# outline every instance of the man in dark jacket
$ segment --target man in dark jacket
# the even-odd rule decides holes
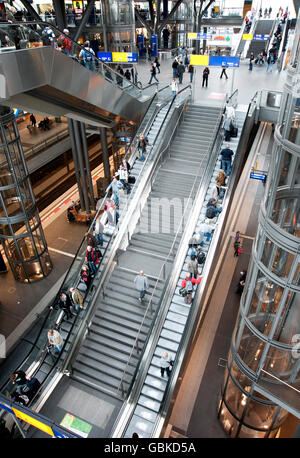
[[[228,142],[225,149],[224,147],[221,151],[221,169],[224,170],[225,173],[228,177],[230,175],[231,169],[231,163],[232,157],[234,153],[230,148]]]
[[[179,84],[182,84],[183,78],[183,74],[185,71],[185,67],[182,61],[181,61],[179,65],[178,66],[177,71],[179,82]]]
[[[71,306],[72,308],[72,303],[70,297],[65,293],[61,293],[60,298],[58,303],[60,310],[61,308],[64,312],[67,320],[72,317]]]
[[[210,72],[208,67],[204,67],[206,68],[203,71],[203,76],[202,87],[204,87],[204,83],[207,88],[208,83],[208,76]]]
[[[175,59],[172,64],[173,74],[173,78],[176,78],[178,75],[178,69],[179,63],[177,59]]]

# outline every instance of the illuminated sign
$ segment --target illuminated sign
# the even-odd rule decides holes
[[[104,62],[115,63],[137,63],[138,61],[138,54],[136,53],[115,52],[99,52],[98,51],[97,56],[100,60]]]
[[[253,40],[259,40],[266,41],[268,40],[270,36],[268,35],[258,34],[254,34],[253,36]]]
[[[13,410],[16,416],[20,419],[43,431],[47,434],[54,436],[54,434],[50,426],[47,425],[32,417],[25,413],[21,411],[16,409],[13,406]]]
[[[250,174],[250,178],[255,179],[266,182],[267,175],[264,173],[259,173],[251,172]]]
[[[252,40],[253,39],[253,35],[251,34],[243,34],[242,39],[245,40]]]
[[[204,33],[203,34],[199,33],[188,33],[188,39],[201,40],[199,39],[210,40],[212,39],[212,35],[211,35]]]
[[[229,56],[217,56],[199,55],[195,55],[191,54],[190,59],[190,64],[192,65],[207,66],[220,66],[225,65],[228,67],[239,67],[239,57]]]

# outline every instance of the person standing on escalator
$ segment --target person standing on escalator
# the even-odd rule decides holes
[[[58,46],[61,50],[62,52],[68,56],[70,55],[70,52],[72,48],[72,46],[71,42],[68,37],[69,33],[69,31],[68,29],[64,29],[63,32],[64,33],[60,35],[58,39]]]
[[[81,50],[79,54],[79,58],[83,60],[84,66],[90,70],[90,71],[94,71],[94,59],[95,53],[91,47],[90,46],[90,42],[88,41],[87,40],[84,44],[84,49]]]

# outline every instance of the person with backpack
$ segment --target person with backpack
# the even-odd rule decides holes
[[[10,377],[10,379],[12,383],[17,385],[17,387],[16,391],[20,394],[21,394],[23,388],[27,383],[28,380],[26,374],[23,370],[16,370]]]
[[[68,29],[64,29],[63,32],[64,33],[60,35],[58,39],[58,45],[62,52],[68,56],[70,55],[70,52],[72,48],[72,46],[71,42],[68,37],[69,33],[69,31]]]
[[[86,287],[87,290],[90,286],[92,280],[89,268],[88,267],[86,264],[82,265],[82,266],[80,274],[81,280]]]
[[[198,265],[203,265],[205,263],[206,257],[205,253],[203,252],[201,248],[203,248],[199,244],[196,250],[196,260],[197,258]]]
[[[217,203],[215,199],[214,198],[210,198],[208,202],[205,216],[210,219],[210,220],[215,218],[222,210],[222,207],[217,207],[216,205]]]
[[[193,254],[191,255],[191,259],[189,262],[187,266],[187,269],[191,276],[192,276],[195,278],[197,278],[198,274],[198,262],[195,254]]]
[[[185,303],[189,303],[189,305],[192,301],[192,296],[194,284],[199,284],[201,280],[201,277],[197,278],[192,277],[192,275],[187,274],[185,279],[183,281],[182,279],[180,294],[183,295]]]
[[[149,287],[147,278],[144,274],[144,272],[142,269],[136,277],[135,276],[134,283],[136,288],[139,292],[140,293],[139,298],[139,300],[141,303]]]
[[[84,66],[90,70],[90,71],[94,71],[94,58],[95,54],[94,50],[90,47],[90,42],[88,41],[87,40],[84,44],[84,49],[81,50],[79,54],[79,58],[83,60]]]

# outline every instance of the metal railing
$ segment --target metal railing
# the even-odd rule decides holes
[[[142,322],[140,326],[128,360],[123,373],[118,390],[121,390],[124,397],[125,392],[124,385],[124,379],[126,375],[127,369],[132,358],[134,349],[139,347],[139,337],[150,307],[150,313],[153,314],[152,301],[160,281],[164,280],[165,284],[161,294],[161,302],[157,306],[156,313],[153,319],[152,329],[148,331],[148,336],[144,344],[145,349],[150,336],[153,334],[153,327],[155,322],[155,318],[158,313],[166,291],[171,275],[174,275],[174,272],[170,272],[168,280],[165,276],[167,264],[172,257],[174,257],[174,248],[178,238],[179,233],[182,229],[183,222],[186,217],[186,213],[192,209],[192,202],[199,189],[201,182],[198,184],[198,188],[196,189],[196,184],[199,178],[200,173],[203,169],[202,166],[206,158],[203,158],[198,168],[197,173],[194,179],[190,193],[185,203],[185,209],[178,224],[178,228],[175,235],[170,249],[162,265],[146,309]],[[161,156],[169,150],[172,139],[182,115],[184,109],[183,105],[182,111],[171,134],[167,145],[161,153]],[[208,151],[210,151],[215,140],[216,132],[219,128],[220,121],[224,113],[221,113],[218,119],[210,142],[208,146]],[[128,390],[129,392],[135,380],[139,367],[139,365],[135,371],[132,382],[129,386]]]
[[[133,82],[128,81],[124,76],[118,73],[89,51],[80,45],[67,35],[66,35],[55,26],[46,22],[40,21],[29,21],[27,22],[0,23],[0,39],[3,32],[8,36],[12,37],[11,41],[16,43],[16,37],[20,35],[29,42],[34,42],[37,40],[42,43],[43,38],[42,33],[45,28],[51,29],[54,36],[51,46],[55,48],[58,47],[57,40],[62,35],[66,37],[72,43],[72,52],[70,53],[70,57],[79,62],[78,59],[80,52],[82,51],[90,57],[91,61],[95,63],[94,72],[99,74],[108,81],[120,88],[130,92],[133,95],[138,98],[143,92],[145,90],[149,89],[150,85],[149,85],[142,89]]]
[[[34,360],[29,369],[30,374],[37,373],[37,372],[43,363],[47,355],[46,348],[47,337],[44,332],[45,328],[51,329],[56,321],[59,314],[56,314],[53,320],[54,311],[49,309],[30,351],[15,370],[18,370],[24,366],[28,361],[31,355],[36,348],[42,348],[39,355]],[[81,267],[84,261],[83,255],[84,255],[86,243],[84,239],[81,243],[59,289],[52,303],[55,305],[58,301],[59,296],[61,292],[78,283],[79,276]],[[57,364],[61,357],[78,320],[78,315],[77,315],[66,338],[61,352],[50,372]],[[104,207],[108,194],[107,192],[96,214],[90,227],[90,231],[94,225],[97,218]],[[145,161],[134,186],[132,189],[132,195],[137,188],[139,179],[150,156],[150,152]],[[113,238],[119,227],[116,227],[115,231],[112,235],[105,249],[101,262],[102,262],[107,254]],[[152,118],[156,116],[156,112],[155,110],[144,127],[143,127],[145,135],[150,127]],[[7,379],[5,383],[0,387],[0,392],[6,388],[6,391],[11,391],[9,384],[9,379]],[[132,148],[129,159],[131,166],[135,159],[136,149]],[[92,289],[92,284],[90,288],[87,292],[86,290],[85,302],[90,301],[89,293]],[[136,139],[140,132],[140,128],[132,141],[131,146],[136,143]],[[151,104],[150,104],[144,117],[145,118],[150,110],[151,105],[156,102],[153,100]],[[165,91],[168,86],[161,89],[161,92]],[[39,391],[40,391],[46,379],[45,379]],[[41,337],[42,342],[39,341]]]

